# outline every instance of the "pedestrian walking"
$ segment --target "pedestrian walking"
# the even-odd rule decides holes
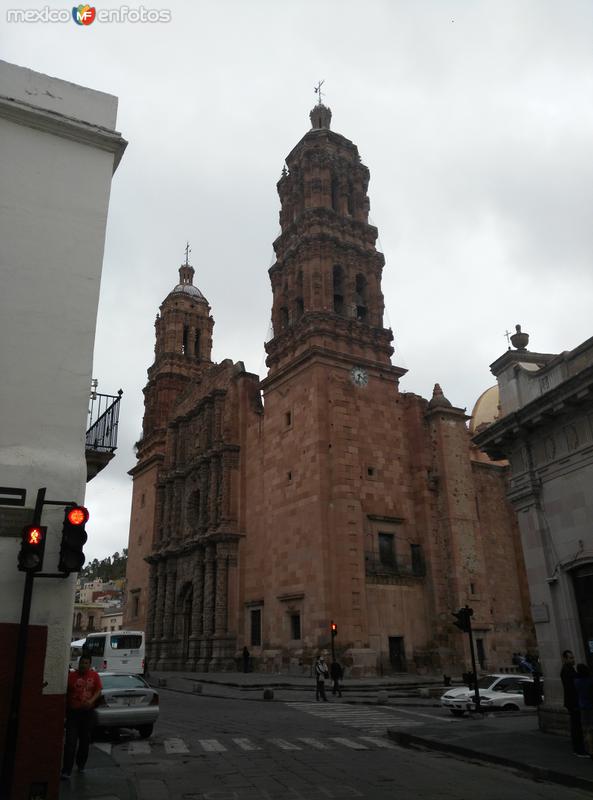
[[[66,704],[66,729],[63,764],[61,777],[69,780],[75,760],[79,771],[84,771],[88,755],[93,723],[93,710],[102,690],[101,680],[97,672],[91,668],[91,661],[88,656],[82,655],[79,660],[77,669],[68,673]]]
[[[332,681],[332,694],[342,697],[342,693],[340,683],[342,679],[343,675],[343,669],[337,660],[333,660],[330,666],[330,674]]]
[[[316,699],[318,702],[321,698],[324,702],[328,702],[325,692],[325,680],[329,678],[328,668],[322,655],[319,655],[315,664],[316,690]]]
[[[585,751],[578,698],[575,682],[577,675],[575,668],[575,659],[571,650],[565,650],[562,654],[562,666],[560,674],[564,695],[564,706],[568,711],[570,722],[570,730],[573,753],[579,757],[588,757]]]
[[[576,676],[574,683],[576,690],[580,712],[582,730],[586,753],[593,759],[593,679],[590,668],[585,664],[578,664],[576,668]]]
[[[248,673],[250,664],[250,654],[248,649],[245,645],[242,652],[243,670],[244,673]]]

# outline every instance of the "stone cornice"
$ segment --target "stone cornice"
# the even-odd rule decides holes
[[[123,139],[120,133],[115,131],[64,115],[54,111],[46,110],[20,100],[0,95],[0,117],[17,124],[84,144],[113,154],[113,173],[117,168],[127,145],[127,141]]]
[[[334,364],[342,364],[347,370],[354,366],[361,366],[373,371],[390,374],[396,381],[408,372],[405,368],[379,362],[358,356],[342,353],[319,346],[313,346],[303,352],[273,374],[268,376],[261,382],[260,386],[264,392],[269,391],[274,386],[283,382],[310,361],[314,361]]]
[[[144,471],[156,464],[162,464],[164,461],[164,455],[161,453],[154,453],[145,460],[139,459],[138,463],[128,471],[128,475],[135,477]]]
[[[584,406],[593,409],[593,364],[574,375],[530,402],[517,411],[504,416],[473,437],[473,442],[492,457],[506,457],[519,437],[578,407]]]

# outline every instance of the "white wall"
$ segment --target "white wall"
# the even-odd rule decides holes
[[[27,488],[27,506],[33,508],[38,487],[47,487],[47,499],[84,501],[86,475],[84,443],[105,232],[114,156],[119,156],[125,145],[119,136],[96,128],[114,129],[118,99],[2,62],[0,64],[0,132],[0,343],[0,485]],[[45,667],[46,693],[64,690],[71,625],[75,576],[65,580],[35,579],[31,623],[48,625],[48,650]],[[19,622],[24,574],[17,571],[18,539],[0,536],[0,622]],[[63,510],[45,510],[42,521],[49,526],[44,571],[56,571],[60,540]]]

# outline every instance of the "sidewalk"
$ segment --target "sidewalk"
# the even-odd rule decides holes
[[[437,723],[425,726],[420,735],[392,729],[387,734],[401,746],[430,749],[509,767],[527,774],[533,778],[593,792],[593,760],[573,756],[569,738],[543,733],[537,726],[537,718],[534,714],[516,716],[488,714],[483,717],[477,715],[457,721],[453,724]]]
[[[121,768],[117,765],[112,757],[95,746],[91,746],[88,761],[84,772],[80,773],[74,769],[70,780],[60,782],[60,800],[137,800],[137,794],[132,781],[127,778]]]

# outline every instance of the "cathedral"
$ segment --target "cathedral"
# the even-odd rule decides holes
[[[278,185],[281,232],[274,243],[275,261],[269,270],[273,294],[271,339],[265,344],[267,373],[263,381],[237,361],[211,362],[213,323],[210,305],[196,284],[188,258],[179,271],[179,281],[162,303],[156,322],[155,360],[148,370],[143,428],[134,469],[127,580],[126,627],[145,629],[150,668],[201,672],[234,669],[246,645],[256,670],[307,670],[318,652],[332,648],[352,676],[403,672],[461,671],[471,665],[467,639],[454,625],[453,611],[471,605],[477,659],[482,669],[497,670],[510,666],[513,652],[530,650],[534,643],[526,578],[516,518],[505,497],[508,464],[490,460],[472,445],[471,434],[480,420],[451,405],[437,383],[431,400],[399,390],[406,370],[391,363],[393,333],[383,325],[382,254],[376,249],[377,229],[369,223],[368,173],[352,141],[331,130],[331,110],[320,103],[310,112],[311,128],[288,155]]]

